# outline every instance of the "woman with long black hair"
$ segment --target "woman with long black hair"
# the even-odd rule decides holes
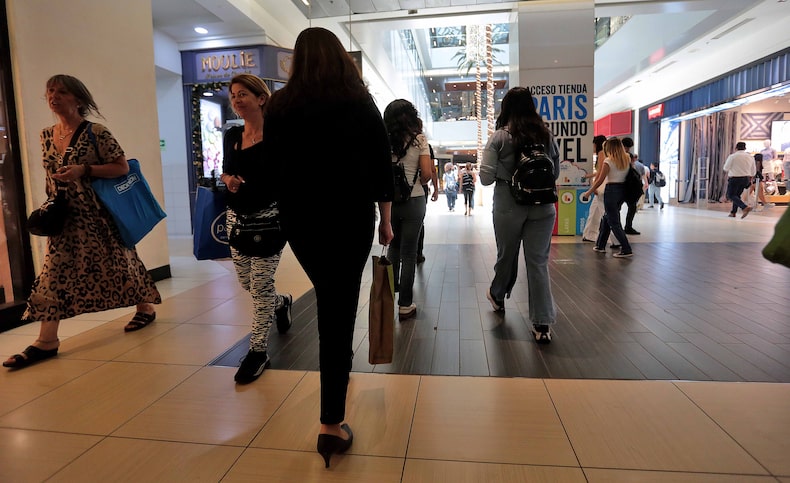
[[[394,237],[388,251],[388,258],[392,261],[395,281],[395,286],[399,288],[398,308],[400,321],[416,316],[417,306],[413,301],[413,285],[418,253],[418,243],[426,211],[425,185],[431,180],[433,169],[428,142],[422,131],[422,122],[418,116],[418,112],[411,102],[400,98],[390,103],[384,111],[384,121],[389,137],[393,163],[399,162],[403,165],[406,179],[412,187],[410,197],[406,200],[392,204],[392,225]]]
[[[504,299],[510,295],[517,278],[520,246],[524,246],[524,258],[527,270],[529,313],[535,339],[538,343],[549,343],[552,337],[551,326],[555,323],[556,311],[551,290],[548,264],[552,233],[556,216],[555,204],[523,205],[517,203],[510,190],[510,183],[521,155],[529,146],[541,144],[554,164],[555,180],[559,173],[559,150],[553,136],[536,110],[532,96],[527,88],[516,87],[509,90],[503,99],[501,113],[497,120],[495,133],[490,137],[484,151],[480,172],[480,178],[483,185],[495,184],[493,200],[493,219],[497,248],[497,258],[494,268],[494,276],[486,295],[495,311],[502,313],[505,309]]]
[[[379,243],[386,245],[391,242],[390,207],[394,189],[388,137],[380,114],[354,62],[336,36],[326,29],[315,27],[302,31],[296,41],[292,59],[291,75],[286,86],[272,95],[265,116],[264,145],[265,159],[270,160],[276,187],[282,224],[291,249],[313,284],[316,296],[321,390],[320,426],[317,447],[328,468],[331,454],[345,452],[352,444],[353,436],[349,426],[344,424],[347,390],[353,355],[352,343],[363,270],[371,250],[375,227],[375,203],[379,209]]]

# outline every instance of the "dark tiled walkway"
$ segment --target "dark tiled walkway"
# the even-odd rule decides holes
[[[635,259],[621,260],[592,252],[590,243],[555,244],[552,248],[551,275],[558,312],[554,343],[541,347],[532,342],[527,320],[527,289],[522,261],[520,282],[514,289],[503,316],[494,313],[484,295],[491,276],[496,248],[491,244],[447,244],[426,246],[426,263],[419,267],[414,292],[419,309],[417,318],[396,325],[395,354],[393,364],[372,366],[367,363],[367,297],[371,271],[366,269],[356,329],[354,371],[414,374],[601,379],[659,379],[790,382],[790,270],[763,260],[760,243],[639,243]],[[270,351],[275,369],[318,370],[318,357],[314,299],[310,291],[295,304],[295,325],[288,335],[271,337]],[[215,362],[219,365],[236,365],[247,349],[245,338]]]

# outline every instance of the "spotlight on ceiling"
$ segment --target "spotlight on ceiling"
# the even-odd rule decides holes
[[[196,33],[201,34],[203,35],[208,33],[208,31],[206,28],[202,27],[195,27],[194,30]]]

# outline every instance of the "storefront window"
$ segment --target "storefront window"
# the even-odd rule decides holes
[[[23,184],[13,92],[9,46],[7,32],[7,19],[5,15],[5,2],[0,1],[0,331],[6,330],[20,324],[19,317],[25,304],[25,300],[33,281],[33,267],[29,236],[24,227],[25,213]]]

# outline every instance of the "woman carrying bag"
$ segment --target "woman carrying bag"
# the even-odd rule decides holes
[[[91,187],[91,178],[114,178],[128,173],[129,167],[123,150],[108,129],[101,124],[93,123],[88,128],[88,114],[101,115],[91,94],[81,80],[68,75],[55,75],[46,82],[46,101],[57,120],[56,124],[43,130],[41,136],[44,168],[47,174],[46,187],[48,195],[54,196],[57,182],[65,187],[68,207],[63,231],[48,237],[42,270],[34,282],[23,320],[41,322],[39,337],[20,354],[13,355],[2,363],[4,367],[19,368],[56,356],[60,345],[58,335],[60,321],[82,314],[136,305],[136,313],[123,329],[128,332],[140,330],[155,320],[155,304],[161,303],[161,297],[152,278],[134,249],[125,246],[117,227]],[[87,129],[91,129],[97,143],[92,143]]]
[[[271,363],[267,352],[270,327],[276,318],[278,331],[283,334],[291,327],[290,312],[293,297],[289,294],[280,295],[275,291],[274,276],[279,264],[283,244],[262,248],[237,243],[235,236],[242,228],[237,225],[247,218],[254,220],[276,220],[280,214],[274,199],[273,176],[264,156],[262,141],[264,120],[263,115],[264,107],[271,94],[263,80],[252,74],[240,74],[231,79],[229,95],[233,109],[244,121],[244,125],[231,128],[225,133],[223,171],[220,178],[227,188],[227,227],[230,234],[231,254],[239,282],[245,290],[251,294],[253,302],[253,318],[249,351],[242,361],[234,379],[238,384],[245,384],[255,381]],[[281,237],[274,229],[262,232],[261,237]]]
[[[316,297],[320,376],[320,428],[316,447],[328,468],[331,455],[347,451],[353,442],[353,432],[345,421],[347,388],[352,365],[354,328],[360,294],[362,273],[371,251],[375,228],[375,206],[377,201],[380,217],[378,241],[385,246],[391,241],[390,208],[394,186],[387,135],[379,112],[354,62],[336,36],[325,28],[313,27],[300,32],[294,48],[289,82],[273,95],[266,110],[265,155],[272,160],[283,227],[292,251],[314,286]],[[305,176],[328,169],[354,181],[353,185],[325,176]]]

